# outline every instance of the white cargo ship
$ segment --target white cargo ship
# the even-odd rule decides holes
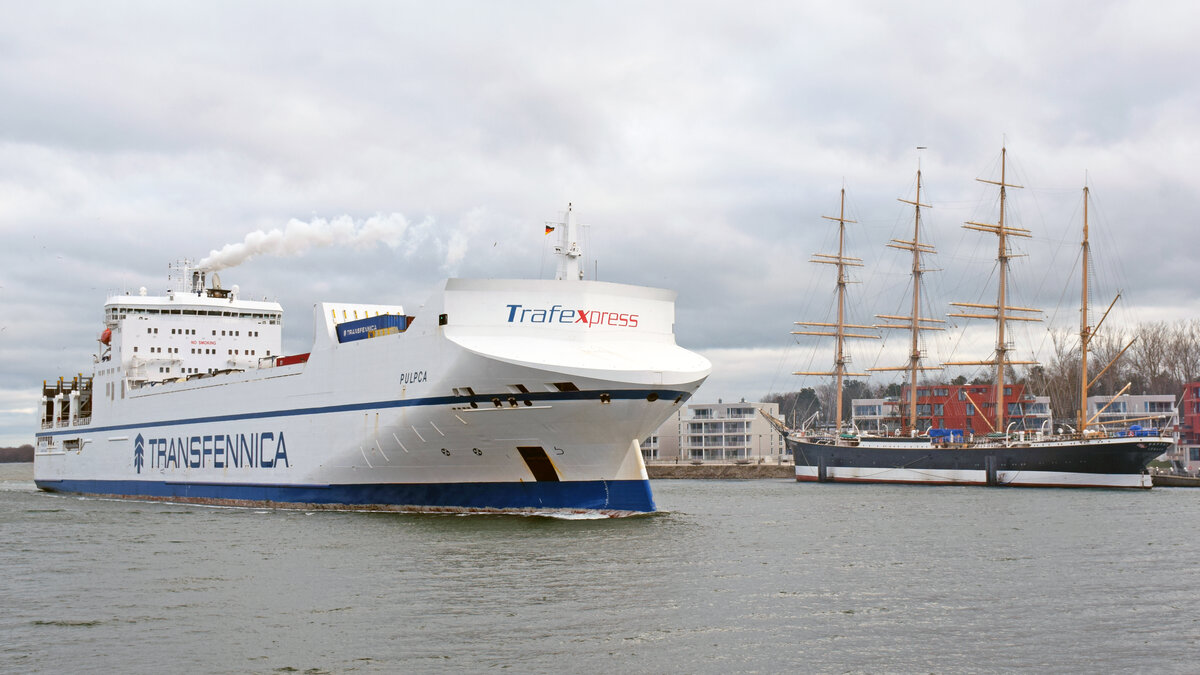
[[[412,316],[400,306],[322,302],[314,305],[314,343],[308,354],[282,355],[282,309],[279,303],[244,299],[236,286],[224,290],[215,275],[185,266],[184,282],[164,296],[115,295],[108,298],[94,373],[45,383],[35,457],[35,482],[47,491],[203,503],[401,510],[593,510],[616,515],[656,510],[638,444],[684,403],[711,372],[708,360],[674,343],[674,291],[583,280],[575,224],[569,208],[561,231],[557,280],[449,280]]]

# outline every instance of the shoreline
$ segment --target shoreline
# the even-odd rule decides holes
[[[645,465],[649,479],[732,479],[736,480],[749,479],[795,479],[795,467],[791,464],[753,464],[715,463],[693,464],[689,463],[684,464],[666,463],[652,463]]]

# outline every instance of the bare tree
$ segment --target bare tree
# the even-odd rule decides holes
[[[1080,359],[1078,351],[1078,337],[1067,329],[1061,328],[1051,332],[1051,339],[1053,352],[1048,362],[1038,367],[1031,368],[1027,377],[1027,382],[1034,390],[1050,397],[1051,408],[1058,418],[1073,418],[1077,416],[1079,405],[1079,379]]]
[[[1139,325],[1136,331],[1137,340],[1126,354],[1132,370],[1128,378],[1133,384],[1128,393],[1135,394],[1158,393],[1172,387],[1167,356],[1171,340],[1171,332],[1165,322],[1153,322]]]
[[[1172,327],[1170,343],[1168,348],[1167,361],[1170,367],[1175,391],[1180,391],[1186,383],[1194,381],[1200,377],[1200,320],[1196,319],[1178,322]]]
[[[1119,356],[1129,342],[1129,338],[1120,329],[1111,332],[1098,334],[1092,338],[1089,362],[1089,381],[1096,380],[1096,385],[1091,389],[1092,394],[1111,395],[1115,394],[1127,383],[1132,382],[1137,388],[1140,384],[1132,381],[1137,378],[1130,360],[1130,353]]]

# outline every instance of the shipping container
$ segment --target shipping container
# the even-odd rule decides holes
[[[339,343],[351,342],[377,336],[373,332],[380,336],[379,331],[389,328],[395,328],[397,332],[405,330],[407,326],[407,317],[403,315],[396,315],[386,314],[343,323],[336,325]]]

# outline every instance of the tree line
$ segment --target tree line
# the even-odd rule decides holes
[[[1093,336],[1088,358],[1090,395],[1116,395],[1128,384],[1127,394],[1170,394],[1179,399],[1186,384],[1200,379],[1200,319],[1143,323],[1131,329],[1118,329]],[[1069,422],[1077,417],[1080,399],[1080,340],[1078,332],[1062,328],[1052,331],[1050,352],[1041,364],[1012,370],[1006,373],[1006,381],[1024,384],[1031,395],[1048,396],[1055,419]],[[836,387],[831,381],[817,386],[764,397],[762,401],[777,403],[789,427],[796,428],[817,413],[823,421],[832,421],[835,414]],[[861,380],[848,380],[843,383],[843,406],[845,419],[850,419],[852,399],[900,397],[900,383],[872,384]],[[949,380],[949,384],[991,384],[994,374],[988,369],[969,381],[963,374]],[[928,378],[920,380],[919,386],[930,386],[947,382]]]
[[[32,462],[34,458],[34,446],[27,444],[16,447],[6,447],[0,448],[0,463],[13,463]]]

